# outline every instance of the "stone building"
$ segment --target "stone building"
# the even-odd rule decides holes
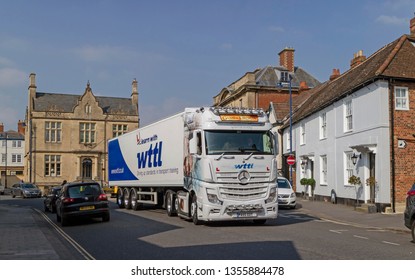
[[[138,101],[138,86],[135,78],[132,84],[132,92],[130,98],[95,96],[88,81],[84,94],[45,93],[37,91],[35,74],[31,73],[29,81],[28,96],[28,104],[25,121],[26,125],[25,134],[26,143],[24,164],[25,168],[25,181],[33,182],[42,188],[61,184],[63,180],[71,181],[84,180],[94,180],[105,184],[108,178],[107,169],[107,140],[138,128],[139,124]]]

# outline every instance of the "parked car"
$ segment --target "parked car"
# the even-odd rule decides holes
[[[12,187],[11,194],[14,199],[17,196],[21,196],[22,198],[37,197],[41,197],[42,194],[40,189],[34,184],[30,183],[26,183],[20,182],[21,183],[14,184]]]
[[[414,241],[415,243],[415,182],[407,193],[406,201],[406,205],[404,213],[404,220],[405,226],[411,230],[413,243]]]
[[[55,213],[56,211],[56,200],[60,191],[62,187],[63,186],[58,186],[50,189],[46,196],[44,200],[44,211],[46,212],[50,212]]]
[[[278,177],[277,181],[278,185],[278,203],[279,207],[287,207],[293,209],[296,207],[296,195],[290,183],[286,178],[282,177]]]
[[[56,211],[57,221],[61,222],[62,226],[67,226],[70,219],[77,219],[86,217],[91,218],[100,217],[105,222],[110,220],[110,216],[109,203],[107,197],[102,188],[97,182],[81,182],[79,183],[70,183],[63,186],[56,200]]]

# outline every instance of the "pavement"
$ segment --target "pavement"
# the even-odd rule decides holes
[[[85,259],[82,255],[75,251],[65,239],[58,235],[59,228],[46,221],[49,219],[41,211],[27,207],[20,207],[7,204],[0,204],[0,259],[5,260],[58,260]],[[380,213],[371,213],[356,211],[353,207],[340,204],[333,204],[328,202],[297,199],[297,209],[295,210],[314,217],[352,225],[358,227],[364,228],[388,230],[408,233],[408,238],[410,238],[410,231],[404,226],[403,213],[397,213],[388,214]]]

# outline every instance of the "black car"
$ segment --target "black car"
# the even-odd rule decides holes
[[[50,189],[44,200],[44,208],[45,212],[49,212],[47,211],[54,213],[56,212],[56,201],[58,194],[60,191],[62,187],[60,186],[56,187],[54,187]]]
[[[61,222],[62,226],[66,226],[70,219],[77,219],[86,217],[91,218],[100,217],[105,222],[110,220],[110,216],[109,203],[107,197],[102,188],[97,182],[81,182],[79,183],[71,183],[63,185],[56,201],[56,209],[57,221]]]
[[[406,199],[406,207],[404,212],[404,216],[405,226],[411,230],[413,242],[415,242],[415,184],[413,184],[411,189],[408,191]]]
[[[42,194],[40,189],[34,184],[30,183],[26,183],[20,182],[21,183],[14,184],[12,188],[11,193],[12,197],[14,198],[17,196],[21,196],[22,198],[35,197],[41,197]]]

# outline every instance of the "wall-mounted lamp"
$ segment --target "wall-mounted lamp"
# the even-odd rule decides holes
[[[361,154],[358,155],[360,156],[357,156],[354,152],[353,155],[351,157],[353,165],[356,165],[358,157],[360,160],[361,157]]]

